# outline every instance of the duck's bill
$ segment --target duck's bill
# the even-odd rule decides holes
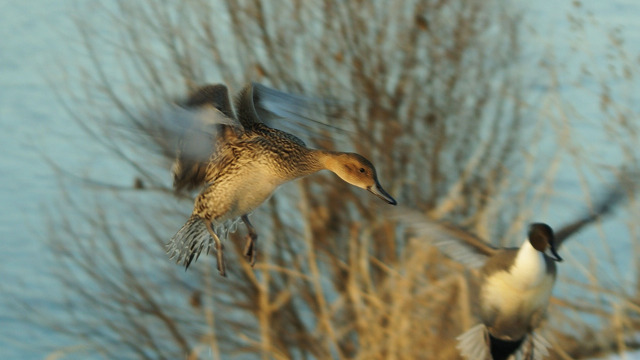
[[[389,204],[393,205],[397,205],[397,204],[396,200],[387,193],[379,184],[375,184],[374,186],[371,186],[367,188],[368,191],[375,195]]]
[[[553,260],[559,262],[563,261],[563,260],[558,254],[554,246],[549,246],[545,252],[545,254],[551,258]]]

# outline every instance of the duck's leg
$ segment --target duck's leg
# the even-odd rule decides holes
[[[216,248],[217,264],[217,268],[221,276],[226,277],[226,268],[225,261],[223,253],[224,247],[221,241],[213,230],[212,225],[211,227],[211,222],[207,221],[206,224],[207,229],[212,237],[214,241]]]
[[[254,266],[256,259],[256,255],[257,251],[256,248],[256,244],[258,236],[256,230],[250,222],[247,214],[241,216],[242,221],[244,222],[248,230],[247,240],[245,246],[244,250],[244,254],[248,259],[252,267]]]

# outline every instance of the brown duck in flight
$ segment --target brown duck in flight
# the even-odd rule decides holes
[[[237,96],[234,111],[229,100],[227,86],[218,84],[201,87],[188,99],[178,117],[188,125],[182,127],[176,160],[173,167],[175,190],[202,188],[195,201],[193,213],[184,226],[172,237],[167,246],[167,251],[171,258],[187,267],[203,252],[215,247],[219,273],[225,277],[225,264],[222,240],[240,218],[246,225],[248,232],[245,254],[253,266],[255,262],[257,233],[249,221],[248,214],[269,198],[276,188],[285,183],[326,169],[331,171],[348,183],[367,190],[393,206],[397,202],[384,190],[378,181],[375,168],[371,162],[359,154],[321,150],[308,148],[303,141],[290,133],[274,128],[305,108],[305,98],[280,92],[262,85],[253,83],[243,88]]]

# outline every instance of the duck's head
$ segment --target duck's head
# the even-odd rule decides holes
[[[529,227],[528,237],[529,241],[534,248],[539,251],[543,253],[553,260],[559,262],[563,260],[556,251],[555,246],[555,239],[553,231],[549,225],[542,223],[532,223]]]
[[[385,191],[379,183],[375,168],[371,162],[359,154],[353,153],[340,153],[335,157],[335,161],[329,169],[346,182],[352,185],[365,189],[388,203],[392,205],[396,205],[397,201]]]

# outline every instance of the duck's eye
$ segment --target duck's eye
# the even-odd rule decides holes
[[[360,173],[365,173],[365,169],[363,168],[361,168],[359,169]]]

